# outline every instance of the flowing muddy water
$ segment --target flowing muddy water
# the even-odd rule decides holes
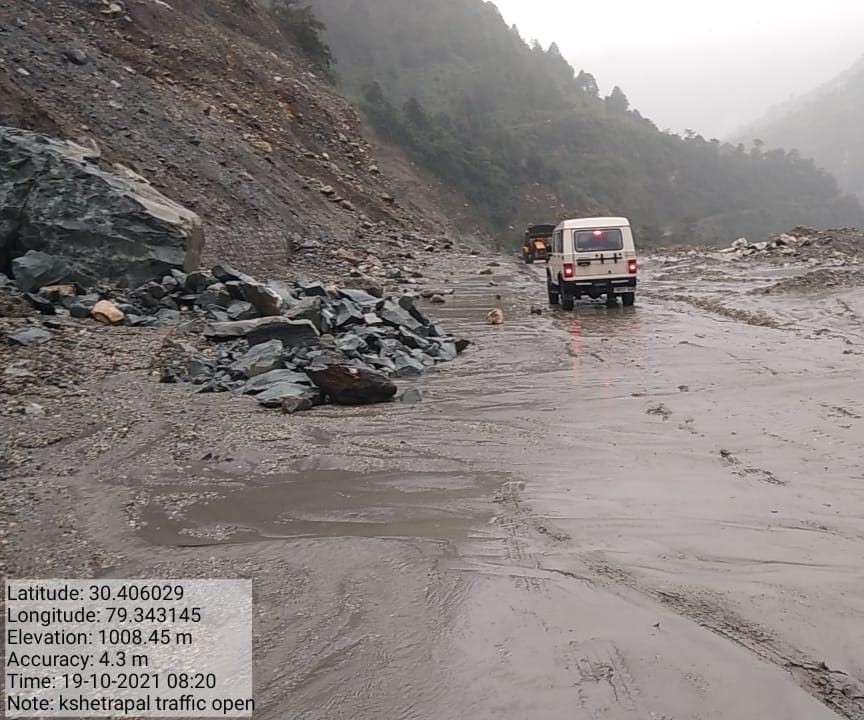
[[[245,576],[255,578],[257,718],[342,718],[700,720],[864,718],[864,482],[861,290],[826,297],[752,294],[793,272],[693,256],[650,262],[635,309],[582,302],[572,314],[546,308],[541,267],[501,266],[493,278],[454,273],[455,295],[434,311],[446,328],[477,343],[464,357],[416,381],[423,403],[356,409],[321,408],[299,417],[260,412],[244,400],[174,394],[148,403],[112,455],[87,465],[76,481],[91,525],[124,551],[112,574]],[[485,314],[501,306],[507,319],[501,328],[485,324]],[[531,304],[545,308],[541,317],[529,314]]]

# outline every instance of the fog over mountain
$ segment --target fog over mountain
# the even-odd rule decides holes
[[[638,0],[618,0],[614,2],[573,3],[568,0],[494,0],[507,21],[518,26],[524,38],[537,39],[545,46],[555,40],[568,62],[595,75],[602,92],[608,92],[617,84],[625,90],[634,107],[661,126],[679,132],[692,128],[706,137],[725,137],[762,114],[772,106],[806,92],[848,68],[861,55],[864,24],[864,3],[847,0],[825,0],[819,4],[802,0],[730,0],[721,4],[693,3],[686,0],[659,0],[649,3]]]

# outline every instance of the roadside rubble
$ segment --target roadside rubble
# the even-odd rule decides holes
[[[130,291],[106,287],[85,290],[74,284],[43,286],[34,292],[20,293],[35,313],[53,318],[47,322],[60,324],[89,318],[106,326],[170,328],[171,332],[155,364],[161,383],[190,383],[203,393],[230,392],[254,397],[263,406],[293,413],[325,403],[360,405],[391,401],[398,391],[391,378],[415,377],[439,363],[454,360],[470,343],[450,336],[421,311],[413,294],[391,296],[351,287],[365,284],[349,277],[344,284],[327,284],[312,280],[297,280],[292,287],[276,281],[264,283],[224,263],[209,270],[186,273],[175,269],[161,279],[149,281]],[[33,325],[6,332],[8,343],[34,348],[53,341],[52,330]],[[13,284],[6,279],[3,292],[8,295]],[[380,287],[366,284],[367,289],[378,293]]]
[[[740,238],[734,241],[730,247],[720,250],[720,254],[741,258],[779,259],[787,261],[808,261],[812,264],[830,262],[837,264],[860,263],[864,252],[864,232],[855,229],[819,230],[803,227],[797,227],[787,233],[773,235],[766,241],[751,243],[747,238]]]

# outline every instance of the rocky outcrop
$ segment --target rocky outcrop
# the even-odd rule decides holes
[[[134,287],[154,277],[161,277],[178,268],[196,269],[203,251],[204,239],[202,224],[197,215],[160,194],[143,178],[124,168],[115,168],[116,172],[105,171],[97,165],[98,152],[74,143],[19,129],[0,127],[0,270],[16,270],[13,261],[32,251],[38,252],[39,267],[49,273],[34,278],[29,270],[22,278],[16,277],[21,288],[65,280],[72,280],[90,286],[102,280],[109,280],[121,286]],[[56,269],[64,264],[67,276],[58,278]]]

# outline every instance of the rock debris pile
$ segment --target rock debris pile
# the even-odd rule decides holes
[[[772,236],[766,241],[752,243],[745,238],[738,238],[730,247],[719,251],[723,254],[744,258],[750,257],[764,259],[776,258],[788,261],[800,260],[814,264],[830,263],[837,264],[861,263],[864,252],[864,233],[856,229],[818,230],[802,227],[797,227],[790,232]]]
[[[157,363],[162,383],[188,382],[198,386],[198,392],[231,392],[254,396],[261,405],[295,412],[328,402],[344,405],[360,405],[390,401],[398,391],[392,379],[417,376],[438,363],[454,360],[470,343],[450,336],[421,311],[413,294],[388,297],[352,287],[301,280],[290,286],[274,281],[263,283],[225,263],[210,270],[187,273],[175,269],[160,279],[149,281],[129,292],[105,287],[85,291],[74,283],[34,287],[31,278],[46,277],[31,261],[27,284],[33,292],[19,293],[37,313],[83,319],[90,318],[103,324],[142,327],[171,327],[190,336],[189,343],[170,338]],[[33,325],[7,334],[7,342],[33,348],[51,341],[52,333]],[[0,280],[7,295],[11,292],[12,282],[3,276]]]

